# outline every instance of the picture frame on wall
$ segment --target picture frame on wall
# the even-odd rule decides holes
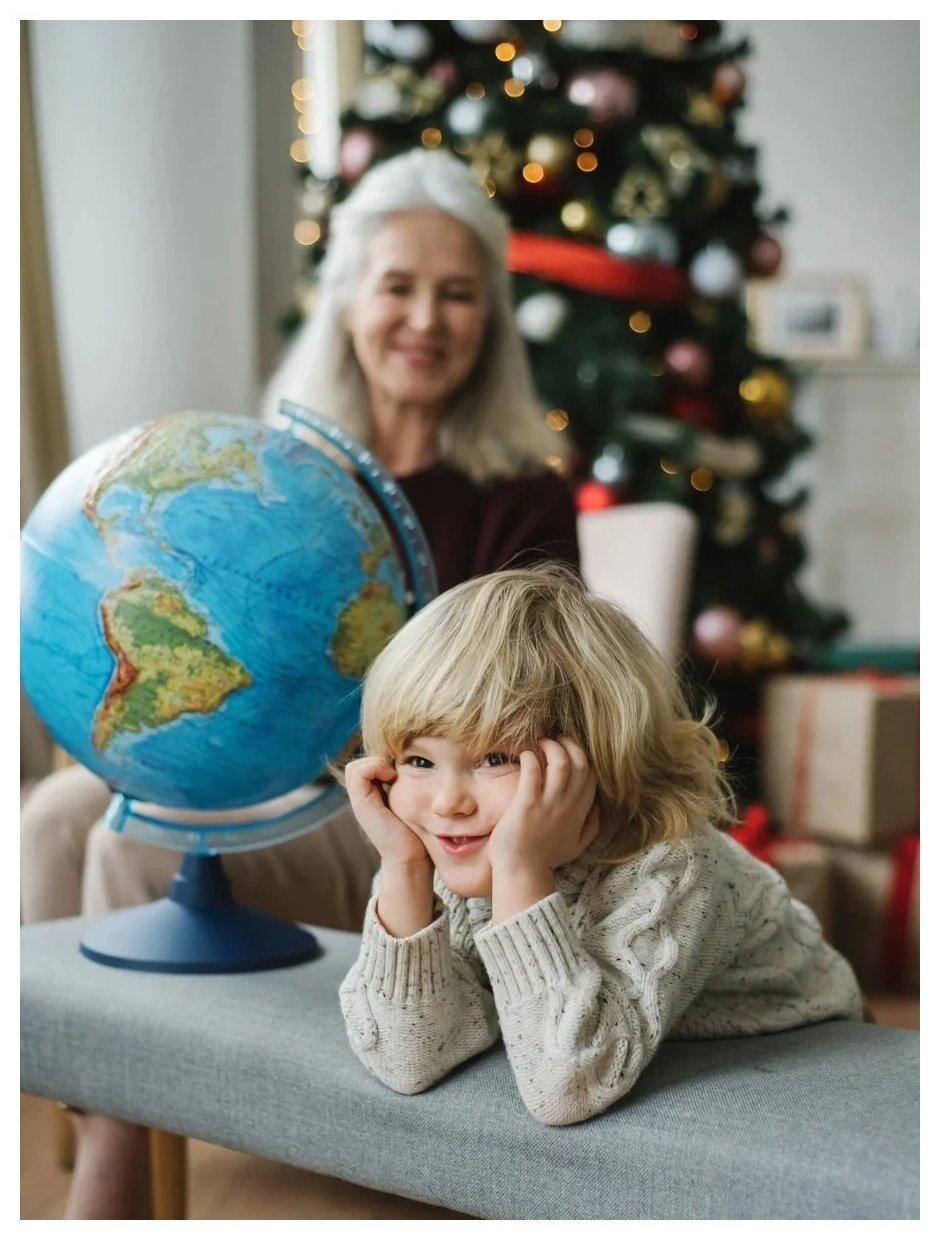
[[[747,287],[746,300],[752,343],[758,350],[795,361],[855,361],[866,355],[869,349],[870,332],[867,288],[862,281],[852,276],[819,273],[793,276],[769,281],[752,281]]]

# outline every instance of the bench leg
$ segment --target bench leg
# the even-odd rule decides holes
[[[76,1149],[75,1132],[71,1115],[66,1108],[55,1102],[52,1106],[53,1139],[56,1162],[61,1169],[71,1171],[74,1167]]]
[[[156,1129],[149,1129],[153,1218],[159,1220],[187,1219],[187,1150],[186,1137]]]

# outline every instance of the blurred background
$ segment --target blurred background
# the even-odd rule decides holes
[[[741,840],[782,871],[856,969],[868,996],[915,993],[918,985],[919,347],[919,23],[912,21],[33,21],[21,23],[22,243],[21,516],[70,460],[114,434],[180,408],[257,413],[261,389],[315,295],[317,266],[329,240],[330,210],[375,162],[413,146],[455,150],[509,215],[517,316],[550,427],[566,434],[568,449],[548,462],[569,478],[581,512],[650,499],[684,504],[697,515],[699,542],[689,605],[687,670],[721,705],[720,739],[742,797]],[[23,710],[22,774],[27,783],[48,771],[53,751],[28,707]]]

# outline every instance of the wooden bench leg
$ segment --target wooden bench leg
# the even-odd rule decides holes
[[[149,1129],[153,1218],[157,1220],[187,1219],[187,1148],[186,1137],[156,1129]]]
[[[74,1167],[76,1147],[75,1132],[72,1118],[67,1109],[57,1103],[52,1103],[53,1138],[56,1162],[61,1169],[71,1171]]]

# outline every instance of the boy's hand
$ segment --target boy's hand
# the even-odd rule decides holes
[[[574,860],[593,842],[599,831],[599,811],[595,801],[597,783],[583,751],[573,739],[564,737],[557,740],[540,740],[539,745],[545,758],[544,771],[535,752],[523,751],[520,755],[520,779],[513,800],[492,832],[489,843],[489,855],[493,871],[494,891],[500,879],[526,874],[546,878],[558,867]]]
[[[382,785],[393,783],[397,778],[397,770],[382,758],[373,755],[351,761],[345,768],[345,782],[352,810],[358,822],[379,853],[384,867],[411,868],[417,865],[432,867],[430,856],[416,833],[394,814],[388,805]]]

